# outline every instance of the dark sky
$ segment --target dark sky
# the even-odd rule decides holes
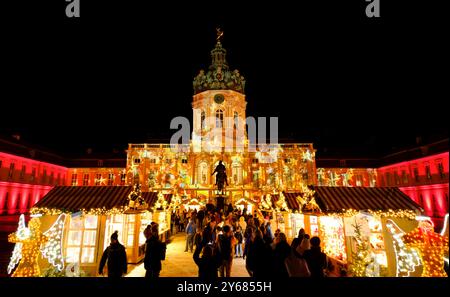
[[[382,19],[367,19],[364,13],[366,1],[279,1],[262,2],[224,1],[185,1],[151,4],[138,1],[81,1],[81,19],[66,19],[63,0],[34,4],[22,1],[7,9],[7,17],[3,18],[1,82],[2,89],[0,127],[1,134],[20,133],[25,140],[62,152],[79,152],[90,146],[99,151],[110,151],[115,147],[126,147],[128,142],[144,142],[151,138],[171,138],[170,121],[175,116],[191,116],[192,80],[201,68],[206,68],[210,61],[209,53],[215,43],[215,27],[221,26],[225,33],[223,42],[231,68],[237,68],[246,78],[247,116],[279,116],[281,137],[306,142],[313,141],[318,150],[352,152],[356,155],[380,154],[415,143],[417,135],[425,142],[448,136],[447,112],[443,105],[448,96],[448,67],[448,50],[440,22],[430,7],[394,5],[382,0]]]

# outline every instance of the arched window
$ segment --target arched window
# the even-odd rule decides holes
[[[202,111],[201,114],[201,129],[204,130],[205,128],[206,122],[205,124],[206,116],[205,111]]]
[[[201,161],[198,166],[197,177],[197,183],[200,184],[207,184],[209,175],[208,169],[208,165],[205,161]]]
[[[219,110],[216,111],[216,128],[222,128],[223,126],[223,111],[219,109]]]
[[[241,163],[237,162],[233,162],[232,165],[232,182],[234,185],[238,185],[242,184],[242,167]]]
[[[234,114],[234,128],[235,130],[238,126],[239,116],[238,112],[235,111]]]

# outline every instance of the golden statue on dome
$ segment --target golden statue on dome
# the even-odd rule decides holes
[[[220,28],[216,28],[217,34],[217,39],[216,37],[217,42],[220,42],[221,40],[222,37],[223,39],[223,34],[224,34],[222,30]]]

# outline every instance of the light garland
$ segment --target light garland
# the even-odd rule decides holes
[[[12,271],[22,258],[22,242],[17,242],[15,245],[12,256],[7,269],[8,274],[11,274]],[[17,239],[21,241],[29,237],[30,235],[30,231],[25,225],[25,218],[23,214],[21,214],[19,218],[18,228],[16,234]]]
[[[40,208],[32,208],[30,212],[33,214],[39,214],[51,216],[55,215],[66,214],[71,214],[79,211],[83,213],[83,215],[113,215],[122,214],[126,212],[129,208],[128,206],[122,206],[120,207],[116,207],[109,209],[105,207],[99,208],[86,209],[74,210],[63,209],[49,208],[44,207]]]
[[[448,252],[448,238],[434,232],[431,224],[425,221],[419,221],[419,227],[403,236],[403,240],[406,245],[417,249],[420,253],[423,265],[423,269],[422,276],[427,277],[448,277],[444,269],[444,258],[445,252]]]
[[[66,216],[65,214],[61,214],[51,228],[43,234],[48,238],[47,244],[45,243],[41,250],[43,257],[47,258],[48,261],[60,271],[62,271],[64,267],[64,263],[62,255],[62,250],[63,234]]]
[[[420,256],[416,250],[406,246],[402,238],[404,233],[392,220],[388,220],[386,226],[388,230],[392,234],[394,241],[394,249],[396,257],[396,276],[399,277],[410,276],[410,273],[415,271],[416,267],[422,265],[422,262]]]
[[[320,227],[323,237],[324,247],[324,251],[327,255],[345,262],[347,260],[347,256],[345,243],[344,230],[342,218],[329,216],[321,216],[319,220]]]
[[[416,214],[414,211],[410,210],[396,210],[388,209],[387,211],[375,210],[377,211],[369,210],[367,211],[373,216],[377,216],[383,218],[406,218],[411,220],[415,220],[416,218]]]

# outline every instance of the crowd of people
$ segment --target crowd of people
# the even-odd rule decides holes
[[[311,237],[305,233],[304,229],[300,229],[298,236],[289,245],[286,235],[278,230],[273,231],[269,220],[260,216],[248,214],[239,210],[221,211],[208,211],[204,208],[198,211],[192,210],[174,214],[174,223],[173,230],[186,231],[186,245],[185,252],[192,252],[194,260],[199,269],[198,274],[200,278],[212,279],[219,277],[230,277],[234,258],[243,258],[249,275],[253,277],[269,278],[280,277],[324,277],[328,266],[327,256],[321,250],[319,237]]]
[[[179,232],[185,232],[186,238],[185,252],[193,252],[193,259],[198,268],[198,277],[205,279],[214,279],[219,277],[231,277],[233,258],[243,258],[249,276],[259,278],[300,277],[324,277],[328,266],[327,256],[321,250],[319,237],[311,237],[301,228],[297,237],[289,245],[286,235],[278,230],[272,231],[270,220],[259,215],[252,215],[239,210],[221,211],[208,211],[204,208],[199,210],[184,211],[172,214],[172,234]],[[161,261],[165,259],[166,245],[159,239],[158,224],[153,222],[145,228],[146,246],[144,265],[147,278],[158,278],[162,267]],[[99,274],[103,273],[104,265],[108,262],[108,276],[119,277],[127,273],[127,264],[125,248],[118,241],[117,231],[111,237],[111,244],[105,251],[100,263]]]

